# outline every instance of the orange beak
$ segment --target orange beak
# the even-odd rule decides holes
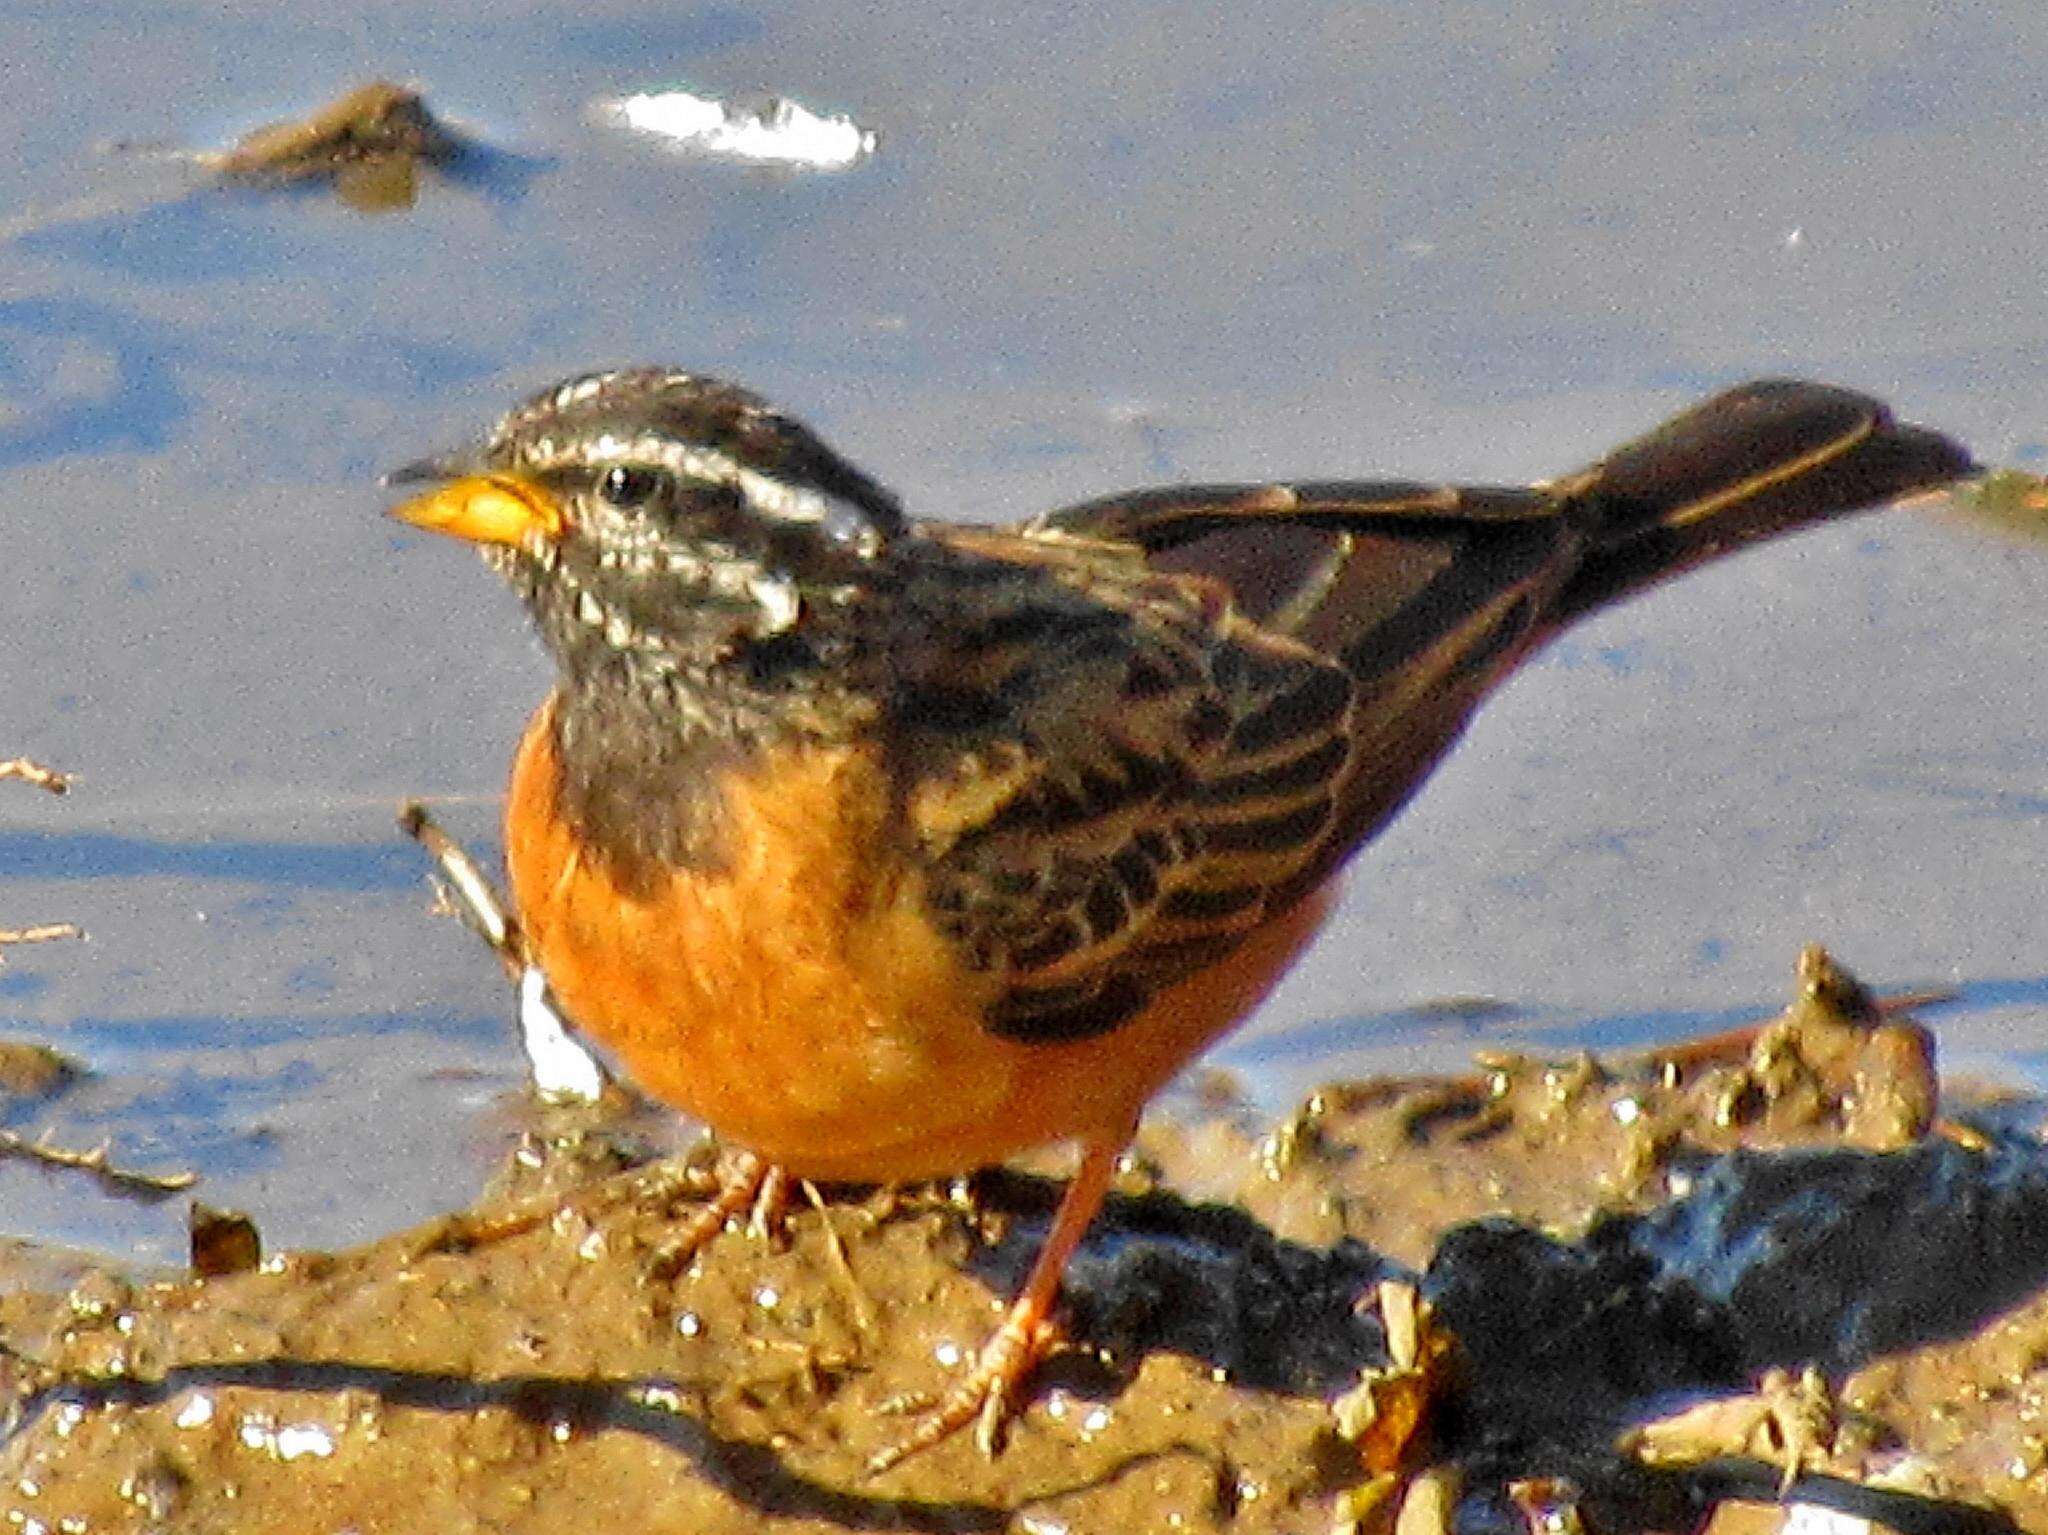
[[[547,489],[532,480],[510,474],[486,473],[457,476],[392,508],[391,515],[414,526],[476,543],[530,547],[555,541],[565,523],[559,503]],[[405,467],[385,478],[387,485],[437,477],[432,463]]]

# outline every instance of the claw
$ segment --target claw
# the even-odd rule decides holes
[[[900,1439],[869,1458],[866,1470],[876,1476],[973,1424],[976,1448],[991,1459],[1000,1451],[1007,1427],[1021,1406],[1022,1388],[1060,1336],[1057,1326],[1048,1319],[1027,1316],[1021,1299],[976,1359],[971,1369],[936,1401],[911,1399],[887,1405],[906,1409],[930,1403],[911,1429]]]
[[[432,1222],[416,1236],[414,1258],[491,1246],[568,1219],[590,1220],[610,1209],[636,1204],[667,1211],[685,1198],[712,1196],[654,1253],[652,1276],[665,1281],[682,1272],[734,1218],[748,1211],[748,1233],[766,1240],[780,1233],[786,1223],[790,1183],[784,1170],[749,1153],[738,1153],[714,1179],[700,1164],[686,1159],[660,1161],[571,1194],[533,1199],[494,1214],[460,1212]]]
[[[980,1352],[970,1370],[928,1408],[905,1436],[873,1455],[866,1464],[868,1475],[879,1475],[973,1424],[976,1446],[989,1458],[999,1452],[1006,1428],[1022,1406],[1024,1385],[1059,1337],[1051,1314],[1064,1268],[1105,1198],[1124,1141],[1091,1142],[1058,1210],[1044,1246],[1024,1286],[998,1330]]]
[[[693,1161],[664,1159],[567,1194],[551,1194],[529,1199],[496,1213],[456,1212],[429,1223],[416,1237],[413,1255],[416,1259],[442,1252],[470,1251],[515,1238],[569,1218],[589,1220],[609,1209],[637,1203],[668,1207],[685,1195],[702,1193],[705,1174]]]
[[[786,1239],[790,1201],[790,1176],[780,1165],[770,1164],[764,1167],[746,1227],[749,1237],[758,1241],[780,1243]]]
[[[724,1228],[741,1213],[751,1210],[747,1227],[751,1234],[765,1238],[783,1228],[788,1202],[788,1177],[783,1169],[749,1152],[737,1154],[721,1175],[716,1194],[656,1250],[650,1269],[652,1278],[665,1282],[682,1273]]]

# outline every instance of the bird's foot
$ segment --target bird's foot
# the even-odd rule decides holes
[[[779,1241],[785,1237],[790,1196],[790,1177],[781,1167],[746,1151],[734,1154],[718,1172],[712,1197],[690,1215],[686,1222],[655,1249],[650,1272],[657,1281],[670,1280],[683,1272],[733,1219],[747,1213],[747,1233],[756,1240]]]
[[[415,1244],[417,1255],[476,1250],[541,1229],[589,1221],[608,1210],[635,1205],[669,1209],[685,1198],[701,1198],[719,1188],[715,1174],[698,1159],[680,1158],[655,1161],[566,1194],[555,1193],[532,1197],[493,1212],[461,1211],[442,1217],[422,1229]]]
[[[886,1404],[895,1411],[925,1409],[907,1435],[869,1459],[868,1474],[880,1474],[974,1423],[976,1444],[991,1458],[999,1449],[1005,1427],[1020,1406],[1023,1386],[1060,1336],[1053,1317],[1061,1275],[1105,1197],[1121,1148],[1129,1140],[1129,1126],[1123,1135],[1087,1142],[1080,1165],[1061,1202],[1044,1245],[1024,1285],[996,1333],[982,1349],[968,1373],[933,1403],[902,1401]]]
[[[637,1207],[669,1214],[687,1201],[705,1201],[656,1250],[653,1267],[657,1278],[669,1279],[684,1270],[732,1218],[748,1212],[748,1233],[767,1240],[779,1237],[785,1229],[790,1181],[781,1168],[741,1151],[714,1168],[699,1157],[664,1158],[565,1195],[554,1194],[528,1199],[495,1212],[456,1212],[431,1223],[419,1232],[414,1247],[419,1257],[491,1246],[542,1229],[586,1225],[610,1210]]]
[[[1061,1336],[1057,1324],[1039,1308],[1020,1300],[978,1355],[969,1371],[939,1397],[896,1398],[884,1404],[884,1411],[920,1412],[916,1421],[905,1435],[870,1458],[867,1473],[877,1476],[973,1424],[977,1448],[991,1459],[1000,1449],[1007,1426],[1021,1408],[1023,1386]]]

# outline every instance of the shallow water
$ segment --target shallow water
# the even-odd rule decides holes
[[[0,793],[0,924],[71,918],[91,942],[11,952],[0,976],[0,1031],[53,1042],[100,1074],[57,1104],[5,1122],[145,1165],[196,1168],[212,1202],[250,1207],[274,1243],[340,1243],[465,1199],[508,1136],[520,1069],[495,964],[452,923],[430,919],[421,861],[392,825],[401,798],[424,795],[458,835],[485,842],[511,741],[547,679],[509,598],[470,558],[385,523],[376,473],[473,432],[521,391],[591,364],[665,360],[744,379],[788,404],[928,515],[1000,518],[1146,481],[1348,474],[1520,480],[1564,471],[1718,385],[1789,372],[1869,387],[2004,463],[2048,457],[2038,276],[2048,212],[2015,178],[2048,158],[2032,70],[2048,30],[2037,4],[1986,6],[1959,25],[1738,4],[1701,10],[1554,3],[1371,12],[1291,4],[1192,24],[1176,9],[967,17],[912,4],[653,13],[631,6],[481,5],[455,25],[406,7],[14,7],[4,16],[0,260],[0,757],[23,750],[80,775],[70,799]],[[2048,1016],[2048,874],[2037,845],[2047,692],[2037,641],[2048,559],[1911,512],[1890,512],[1752,553],[1584,626],[1525,670],[1401,821],[1359,859],[1335,927],[1221,1059],[1269,1106],[1331,1072],[1447,1068],[1487,1043],[1559,1051],[1668,1037],[1768,1010],[1802,941],[1822,940],[1875,985],[1957,987],[1938,1021],[1947,1066],[2048,1086],[2035,1032]],[[507,157],[480,178],[429,184],[410,212],[367,219],[320,195],[187,195],[192,170],[109,142],[220,143],[377,73],[404,78]],[[588,118],[596,99],[680,84],[713,96],[777,90],[878,132],[875,157],[835,175],[767,171],[667,153]],[[173,1259],[182,1215],[111,1204],[80,1181],[0,1164],[0,1228]],[[1481,1023],[1424,1004],[1469,995],[1512,1004]]]

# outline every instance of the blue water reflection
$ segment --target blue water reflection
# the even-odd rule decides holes
[[[276,887],[281,891],[308,890],[363,892],[417,889],[422,884],[423,857],[413,845],[311,844],[226,838],[210,841],[167,841],[109,833],[0,831],[0,880],[92,880],[142,876],[197,880],[222,880]]]

